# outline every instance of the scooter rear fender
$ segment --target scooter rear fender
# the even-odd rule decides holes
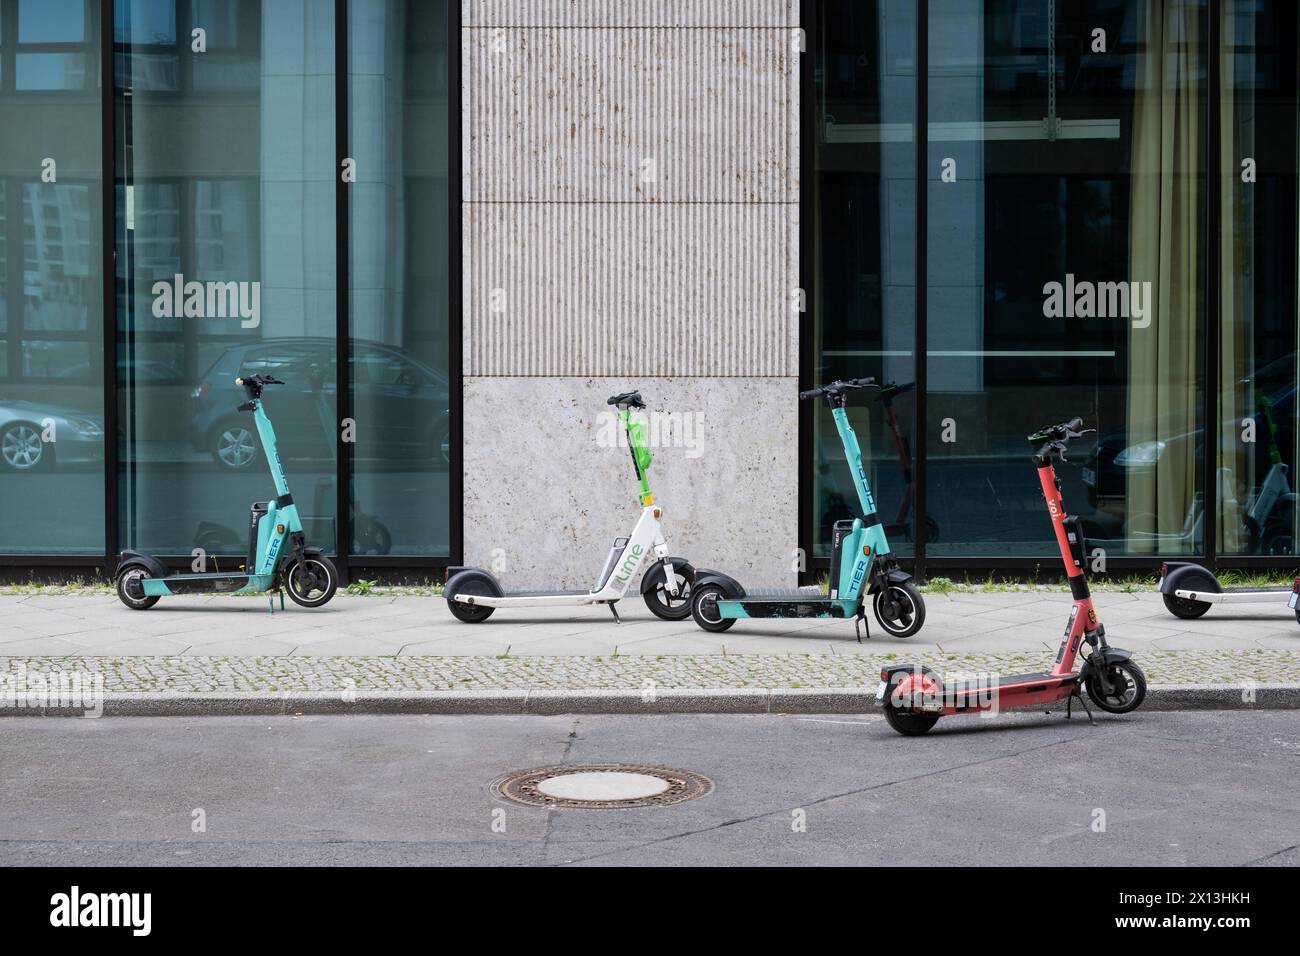
[[[138,564],[144,566],[148,571],[151,578],[164,578],[170,576],[173,572],[164,565],[157,559],[150,555],[134,550],[125,550],[120,553],[118,566],[114,574],[115,579],[125,566]]]

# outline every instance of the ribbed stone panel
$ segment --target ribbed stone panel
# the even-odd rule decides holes
[[[720,26],[789,26],[797,23],[799,0],[461,0],[463,26],[563,26],[574,27],[597,26],[641,27],[652,26],[697,27]]]
[[[790,28],[759,29],[575,29],[463,31],[464,199],[471,202],[798,202],[798,49]]]
[[[555,204],[466,204],[464,210],[465,285],[465,374],[472,376],[796,376],[798,314],[794,298],[797,285],[796,216],[785,204]]]

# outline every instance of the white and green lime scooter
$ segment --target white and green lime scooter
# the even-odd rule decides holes
[[[339,575],[332,562],[319,549],[307,546],[305,533],[278,454],[274,429],[262,406],[261,395],[266,385],[286,384],[269,375],[252,375],[234,380],[245,389],[247,401],[238,410],[252,413],[273,479],[277,498],[251,506],[247,562],[241,571],[222,572],[174,573],[153,556],[134,550],[122,551],[115,575],[118,598],[130,609],[143,610],[153,607],[162,596],[201,593],[243,593],[285,589],[294,602],[308,609],[323,606],[336,592]]]
[[[443,593],[452,614],[460,621],[474,624],[487,620],[497,608],[608,606],[616,622],[620,619],[614,604],[625,597],[642,565],[651,562],[641,580],[640,591],[649,610],[663,620],[682,620],[690,616],[690,594],[695,569],[683,558],[670,556],[660,523],[662,509],[655,501],[646,476],[651,460],[644,423],[632,415],[632,409],[646,409],[640,394],[634,391],[611,396],[606,403],[618,407],[620,421],[626,434],[639,487],[640,516],[629,536],[616,538],[596,583],[587,591],[555,592],[506,592],[493,573],[479,567],[450,567]]]

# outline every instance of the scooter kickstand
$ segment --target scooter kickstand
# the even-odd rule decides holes
[[[609,603],[608,606],[612,614],[616,624],[621,624],[621,619],[616,609],[614,603]]]
[[[1090,724],[1095,724],[1091,711],[1080,689],[1079,685],[1076,684],[1075,688],[1067,699],[1067,720],[1071,719],[1072,702],[1075,697],[1078,697],[1088,717]]]

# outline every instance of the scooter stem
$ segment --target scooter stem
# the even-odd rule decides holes
[[[1043,493],[1052,522],[1062,559],[1068,577],[1075,578],[1083,575],[1083,570],[1076,565],[1071,552],[1065,526],[1066,515],[1060,491],[1057,486],[1057,479],[1053,463],[1049,460],[1045,465],[1039,466],[1038,473]]]

